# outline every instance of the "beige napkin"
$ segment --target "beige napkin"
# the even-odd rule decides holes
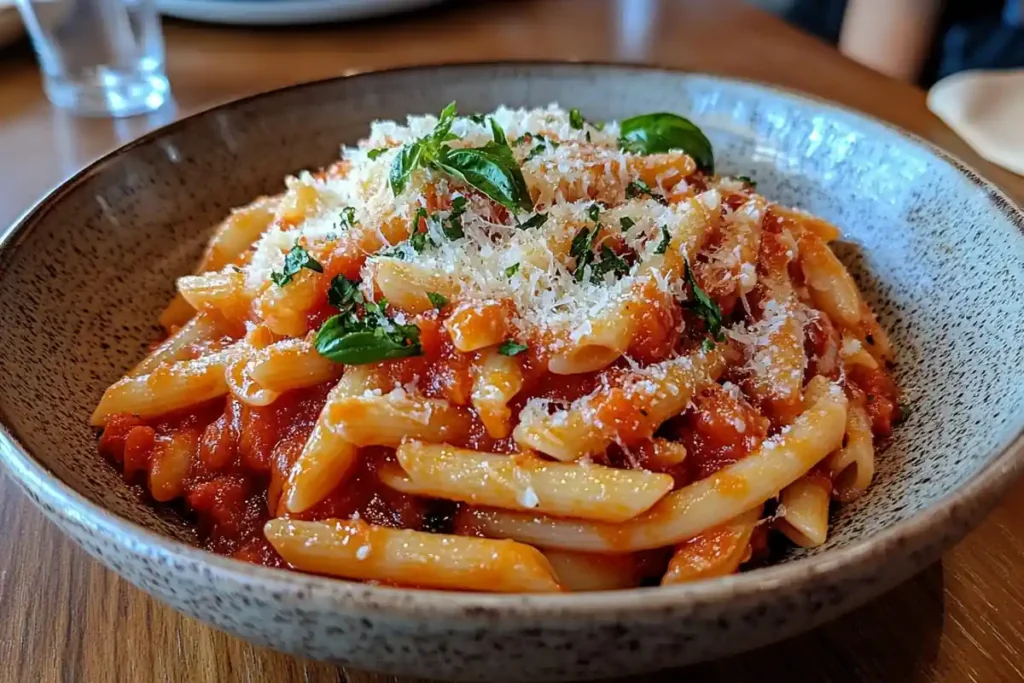
[[[983,157],[989,161],[1024,176],[1024,69],[996,71],[967,71],[950,76],[936,83],[928,93],[927,103],[930,110],[938,116]]]

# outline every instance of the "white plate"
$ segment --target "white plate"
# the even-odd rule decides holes
[[[12,6],[3,6],[7,3],[0,1],[0,48],[3,48],[19,39],[24,33],[24,29],[20,15],[16,7]]]
[[[323,23],[367,18],[433,4],[441,0],[157,0],[157,6],[163,14],[177,18],[214,23],[248,25],[278,25]]]

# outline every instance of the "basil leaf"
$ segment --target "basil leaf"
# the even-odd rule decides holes
[[[345,276],[339,274],[332,279],[328,291],[328,301],[330,305],[343,313],[350,312],[356,305],[364,303],[364,298],[359,288],[359,282],[347,279]]]
[[[309,255],[308,250],[297,244],[287,253],[281,272],[271,272],[271,279],[277,286],[282,287],[291,282],[292,278],[304,268],[323,274],[323,266]]]
[[[710,337],[706,337],[702,342],[701,347],[701,351],[706,354],[713,350],[715,347],[715,341]]]
[[[491,117],[489,121],[494,142],[499,145],[508,146],[508,142],[503,130],[497,122]]]
[[[472,114],[467,117],[473,122],[479,125],[485,125],[486,121],[486,118],[483,114],[476,113]]]
[[[665,254],[670,244],[671,237],[666,226],[662,225],[661,227],[662,235],[662,239],[656,248],[654,254]]]
[[[620,226],[623,231],[627,231],[635,225],[635,221],[628,217],[621,217],[620,220]]]
[[[395,196],[399,195],[405,188],[413,169],[420,165],[424,149],[424,144],[422,140],[403,147],[392,163],[389,178],[389,183]]]
[[[380,148],[375,148],[368,151],[367,156],[370,160],[375,160],[384,153],[388,151],[389,147],[378,147]]]
[[[571,128],[578,130],[582,130],[584,126],[585,121],[579,109],[571,108],[569,114],[569,121]]]
[[[671,113],[651,113],[627,119],[621,122],[619,145],[625,151],[641,154],[650,154],[663,153],[672,150],[681,150],[693,158],[701,170],[709,174],[714,174],[714,161],[711,143],[699,128],[687,119]]]
[[[432,163],[438,168],[450,175],[483,192],[488,197],[509,209],[528,211],[533,209],[533,203],[523,175],[509,147],[491,142],[480,148],[453,149],[446,147],[441,148],[439,157]]]
[[[685,281],[692,288],[693,299],[684,304],[705,322],[709,333],[716,341],[725,342],[725,336],[722,330],[723,319],[721,309],[697,283],[688,259],[684,259]]]
[[[432,306],[439,310],[448,304],[449,300],[444,296],[435,292],[427,292],[426,295]]]
[[[343,222],[349,227],[356,226],[359,222],[356,216],[356,211],[353,207],[346,207],[342,210],[343,218]]]
[[[753,189],[756,189],[757,185],[757,182],[748,176],[741,175],[734,178],[748,185]]]
[[[456,102],[454,100],[444,108],[440,114],[438,123],[431,137],[435,142],[440,143],[449,139],[450,129],[455,119],[457,113]]]
[[[521,263],[517,262],[511,266],[507,267],[504,272],[506,277],[510,278],[516,274],[519,271]]]
[[[639,198],[646,195],[663,205],[668,205],[668,201],[664,196],[654,193],[648,184],[641,179],[637,179],[628,183],[625,189],[625,195],[627,199]]]
[[[356,365],[421,355],[422,351],[417,334],[414,343],[406,344],[390,335],[383,333],[381,329],[348,331],[349,326],[341,316],[334,316],[325,322],[315,336],[315,348],[319,354],[337,363]]]
[[[629,273],[630,268],[627,262],[622,258],[616,254],[605,243],[601,250],[602,260],[594,264],[591,275],[591,282],[595,284],[601,284],[604,280],[606,273],[613,273],[621,277]]]
[[[462,217],[468,205],[468,200],[464,197],[460,196],[454,198],[451,203],[451,207],[449,215],[442,223],[442,229],[446,237],[450,240],[455,240],[464,237],[464,232],[462,224]]]
[[[522,229],[528,229],[541,227],[546,223],[549,217],[547,213],[538,213],[523,222],[518,224],[518,227]]]
[[[529,161],[543,153],[546,149],[546,144],[540,143],[530,151],[528,155],[525,157],[524,161]]]
[[[528,349],[528,345],[520,344],[513,340],[506,340],[498,347],[498,353],[504,356],[514,356]]]
[[[600,205],[595,202],[587,209],[587,214],[589,219],[594,223],[598,223],[601,209]]]

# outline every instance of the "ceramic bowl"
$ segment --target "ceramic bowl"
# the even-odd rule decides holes
[[[303,656],[392,673],[459,679],[566,679],[621,675],[690,663],[758,646],[812,627],[873,598],[933,561],[980,520],[1024,468],[1024,216],[1000,191],[948,156],[917,138],[840,108],[760,85],[642,68],[584,65],[524,64],[422,68],[372,74],[302,85],[235,102],[172,124],[114,152],[73,177],[28,213],[6,236],[0,254],[0,456],[32,500],[90,554],[144,590],[189,614],[254,642]],[[599,120],[664,109],[690,116],[711,136],[721,171],[753,176],[766,196],[819,213],[842,227],[846,239],[838,248],[890,332],[899,354],[898,374],[914,410],[881,458],[869,495],[837,511],[825,546],[792,552],[775,566],[725,578],[674,587],[551,596],[492,596],[377,587],[251,566],[189,546],[190,534],[172,512],[147,505],[99,455],[87,419],[103,389],[143,355],[175,277],[190,271],[212,226],[231,208],[280,187],[283,175],[331,161],[341,142],[356,142],[373,119],[437,111],[454,99],[464,111],[487,111],[499,105],[573,105]]]

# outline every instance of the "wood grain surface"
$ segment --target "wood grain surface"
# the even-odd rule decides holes
[[[42,95],[38,70],[26,43],[0,53],[0,225],[6,225],[51,187],[96,156],[159,124],[236,97],[296,82],[398,65],[508,59],[550,59],[643,62],[767,81],[830,99],[902,126],[964,158],[1023,202],[1024,179],[986,164],[926,109],[924,92],[876,74],[841,57],[835,50],[759,11],[734,2],[666,0],[522,0],[518,2],[455,2],[413,14],[353,24],[291,30],[226,28],[165,21],[169,73],[177,105],[152,116],[122,121],[76,119],[51,108]],[[0,471],[0,682],[159,681],[382,681],[394,679],[296,659],[249,645],[174,612],[101,567],[60,535]],[[1019,485],[991,517],[940,562],[870,605],[807,635],[734,658],[643,679],[668,681],[813,681],[1024,681],[1024,485]]]

